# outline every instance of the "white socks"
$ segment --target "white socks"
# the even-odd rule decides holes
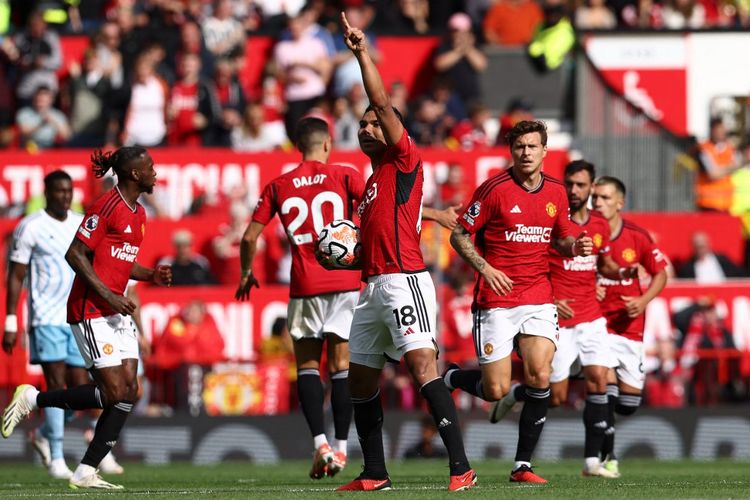
[[[316,436],[314,436],[314,446],[316,450],[321,446],[328,443],[327,439],[325,434],[320,434]]]
[[[342,440],[336,439],[334,443],[334,446],[335,450],[340,452],[346,455],[347,453],[347,440]]]

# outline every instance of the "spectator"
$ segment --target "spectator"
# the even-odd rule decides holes
[[[21,105],[27,105],[39,86],[44,86],[56,94],[58,90],[58,81],[56,73],[62,63],[62,53],[58,35],[49,29],[40,12],[35,10],[29,18],[27,29],[16,35],[14,41],[18,51],[19,57],[16,61],[19,73],[16,93]]]
[[[287,141],[284,125],[280,122],[265,123],[265,111],[262,105],[255,103],[251,103],[246,108],[243,115],[242,123],[233,129],[231,135],[232,148],[237,151],[268,151],[282,148]]]
[[[287,106],[285,121],[287,136],[293,138],[296,124],[316,103],[325,93],[331,70],[331,63],[324,44],[315,38],[306,37],[304,33],[305,27],[305,20],[303,16],[298,16],[290,19],[288,25],[291,36],[290,40],[281,41],[276,45],[271,64],[271,71],[285,86],[285,95]]]
[[[193,236],[189,230],[183,229],[175,232],[172,237],[172,241],[174,248],[174,255],[162,258],[157,265],[172,265],[173,278],[172,282],[173,286],[190,286],[211,285],[217,283],[211,272],[208,260],[201,255],[194,252],[192,248]]]
[[[733,199],[730,208],[730,213],[739,218],[743,226],[743,232],[745,240],[745,254],[744,263],[746,271],[750,273],[750,138],[746,138],[740,148],[739,164],[742,166],[734,172],[731,177],[733,188]]]
[[[242,114],[246,107],[246,97],[238,78],[235,64],[231,60],[224,58],[215,62],[215,74],[212,86],[213,111],[215,118],[212,123],[207,140],[207,145],[222,147],[231,147],[231,131],[242,123]]]
[[[459,163],[455,163],[448,164],[448,172],[445,180],[440,186],[440,206],[451,206],[462,205],[466,202],[471,191],[465,180],[464,167]]]
[[[450,142],[456,146],[468,151],[476,149],[487,148],[491,146],[493,141],[490,140],[485,130],[485,124],[490,117],[489,109],[485,105],[476,103],[472,105],[469,112],[469,118],[458,123],[450,132]]]
[[[517,46],[529,44],[537,27],[543,21],[543,13],[536,0],[498,0],[488,11],[483,23],[484,35],[487,42],[491,44],[510,46]]]
[[[534,66],[540,71],[544,72],[554,70],[562,65],[567,55],[575,44],[575,33],[566,13],[566,7],[562,0],[545,0],[543,8],[544,18],[542,23],[538,25],[527,51]]]
[[[58,143],[67,141],[71,135],[71,130],[67,119],[63,113],[53,107],[53,92],[47,87],[41,86],[36,89],[31,106],[20,109],[16,115],[16,124],[19,130],[22,144],[28,149],[33,151],[37,148],[46,149],[54,146]]]
[[[445,458],[447,454],[446,450],[441,447],[435,447],[434,441],[437,439],[438,431],[433,419],[430,415],[424,415],[420,422],[421,426],[420,440],[410,448],[405,451],[404,458],[409,459],[422,458]]]
[[[124,80],[124,74],[123,59],[119,47],[121,41],[119,25],[113,22],[105,22],[96,38],[95,49],[100,70],[109,81],[112,89],[119,89],[123,86]]]
[[[225,224],[219,227],[219,234],[213,239],[211,244],[216,265],[215,266],[219,283],[225,285],[234,285],[239,282],[240,278],[239,245],[250,216],[250,212],[244,203],[234,202],[229,209],[230,217],[229,224]]]
[[[355,85],[363,86],[361,72],[352,52],[348,49],[342,36],[338,36],[334,39],[335,51],[333,62],[335,69],[333,81],[333,93],[336,98],[347,95]],[[368,50],[372,59],[376,64],[380,62],[381,55],[378,49],[377,36],[368,29],[374,17],[374,8],[367,4],[346,8],[346,15],[350,25],[364,31],[369,44]]]
[[[314,1],[307,1],[299,15],[304,25],[303,32],[303,38],[315,38],[322,42],[326,49],[328,57],[331,58],[336,54],[337,50],[335,40],[330,31],[324,28],[319,22],[321,12],[322,4]],[[290,29],[286,28],[282,33],[279,39],[281,41],[293,40]]]
[[[378,32],[385,32],[400,35],[420,35],[427,34],[430,30],[429,17],[430,19],[430,2],[427,0],[398,0],[398,2],[389,2],[387,9],[380,12],[377,19],[378,25]]]
[[[441,347],[445,350],[445,363],[470,364],[475,364],[476,355],[472,338],[472,317],[471,306],[473,299],[472,288],[474,274],[471,269],[461,264],[461,260],[457,260],[448,273],[449,285],[443,300],[444,315],[444,326],[441,337]]]
[[[293,342],[288,329],[286,317],[280,316],[273,323],[270,336],[264,338],[261,342],[259,350],[259,360],[261,363],[268,362],[273,362],[281,360],[291,362],[294,360],[294,349]]]
[[[525,120],[530,121],[534,120],[534,115],[532,111],[533,105],[526,97],[514,97],[509,103],[505,113],[500,116],[500,129],[496,141],[496,145],[506,145],[506,134],[518,123]]]
[[[478,47],[472,29],[471,20],[467,14],[457,13],[450,17],[448,24],[449,32],[437,49],[434,64],[436,71],[451,82],[452,86],[464,103],[470,103],[480,99],[481,95],[479,76],[487,67],[487,59]]]
[[[574,21],[576,29],[585,30],[604,30],[615,29],[617,22],[615,16],[606,4],[606,0],[587,0],[584,4],[578,7],[575,11]]]
[[[244,51],[242,45],[245,39],[244,30],[241,23],[232,16],[232,4],[231,0],[214,0],[213,13],[203,23],[203,34],[207,49],[217,58],[236,58]]]
[[[703,28],[706,24],[706,14],[704,6],[696,0],[668,0],[662,10],[662,18],[664,27],[668,29],[682,30],[685,29],[698,29]]]
[[[696,179],[696,207],[701,210],[727,212],[731,206],[733,189],[731,178],[731,174],[739,168],[736,150],[728,139],[726,128],[721,118],[713,118],[710,124],[710,138],[699,145],[699,162],[701,168]]]
[[[174,59],[177,61],[181,61],[185,54],[193,54],[199,57],[201,64],[201,76],[205,78],[211,78],[214,73],[214,56],[205,46],[200,28],[195,22],[187,21],[180,28],[180,44]]]
[[[358,136],[359,124],[359,117],[354,115],[346,97],[339,97],[334,100],[332,112],[334,120],[334,129],[333,138],[336,149],[343,150],[355,150],[359,148]]]
[[[7,37],[3,37],[0,41],[0,148],[4,148],[10,145],[14,137],[13,127],[15,110],[14,89],[10,78],[13,73],[13,63],[18,60],[19,54],[17,49],[11,38]]]
[[[169,134],[169,141],[170,145],[193,146],[199,146],[206,142],[204,138],[205,132],[214,118],[213,113],[214,107],[210,86],[200,78],[201,63],[198,54],[187,53],[182,56],[180,64],[180,70],[181,78],[171,90],[168,112],[170,121]]]
[[[211,365],[225,360],[224,351],[224,341],[212,317],[207,313],[205,303],[199,299],[193,299],[184,307],[180,313],[169,320],[164,331],[154,344],[150,362],[161,370],[172,371],[184,364]]]
[[[741,277],[745,275],[745,271],[733,263],[726,255],[719,253],[715,253],[712,249],[710,240],[707,234],[702,232],[695,232],[692,237],[692,248],[693,252],[688,261],[679,268],[678,277],[683,278],[695,279],[698,284],[713,284],[725,282],[726,278]]]
[[[424,146],[435,146],[441,144],[443,137],[440,126],[442,112],[444,108],[429,97],[423,97],[418,99],[415,105],[414,111],[408,124],[409,136],[413,139],[415,143]]]
[[[147,147],[159,146],[164,143],[167,129],[166,124],[168,96],[168,88],[166,83],[156,74],[153,60],[144,54],[137,59],[134,76],[134,81],[131,88],[129,103],[127,109],[122,140],[123,144]]]
[[[105,143],[109,126],[110,112],[108,101],[112,90],[111,80],[101,63],[96,50],[89,49],[84,53],[83,68],[76,62],[71,63],[69,67],[69,79],[67,87],[68,93],[72,132],[73,136],[67,146],[79,148],[102,147]]]

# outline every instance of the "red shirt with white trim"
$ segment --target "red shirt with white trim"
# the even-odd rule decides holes
[[[467,209],[459,219],[459,223],[471,234],[476,234],[475,243],[478,251],[491,266],[504,272],[513,282],[512,292],[505,296],[496,294],[480,275],[475,288],[474,307],[479,309],[504,308],[553,302],[552,289],[549,277],[549,249],[553,240],[567,237],[571,232],[570,228],[567,196],[564,186],[557,180],[543,174],[539,186],[529,191],[514,176],[510,168],[488,179],[475,191]]]
[[[356,202],[362,198],[364,182],[358,171],[350,167],[326,164],[315,161],[304,161],[296,168],[274,179],[265,187],[256,207],[252,220],[266,226],[278,214],[291,246],[292,259],[290,297],[297,298],[324,294],[360,290],[360,271],[326,270],[316,261],[313,243],[324,226],[336,219],[352,219]]]
[[[589,211],[589,215],[586,221],[582,223],[570,220],[573,233],[578,234],[585,230],[592,239],[595,246],[591,256],[565,257],[552,247],[550,251],[549,261],[550,265],[550,276],[555,300],[568,299],[568,305],[574,312],[574,317],[569,319],[558,318],[559,326],[569,328],[581,323],[590,322],[602,317],[602,311],[599,303],[595,297],[595,290],[597,279],[597,263],[599,256],[610,255],[610,231],[609,224],[597,211]]]
[[[129,206],[120,193],[119,188],[115,187],[97,199],[87,211],[75,237],[93,251],[93,269],[101,281],[114,293],[120,295],[124,295],[145,231],[146,214],[143,207],[137,201],[134,207]],[[88,319],[112,315],[116,313],[102,297],[90,287],[82,277],[76,274],[67,304],[67,322],[73,324]]]

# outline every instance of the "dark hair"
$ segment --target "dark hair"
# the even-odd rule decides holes
[[[296,145],[299,150],[303,153],[309,153],[316,145],[321,144],[328,137],[330,137],[330,132],[328,124],[325,120],[315,117],[304,117],[297,124],[295,133]]]
[[[585,171],[589,173],[590,179],[592,181],[596,178],[595,171],[595,166],[591,163],[587,161],[583,160],[576,160],[569,163],[565,168],[564,172],[564,176],[567,177],[572,175],[581,171]]]
[[[710,129],[713,129],[715,126],[720,125],[724,125],[724,123],[723,118],[719,117],[714,117],[710,119]]]
[[[271,328],[271,336],[280,336],[283,332],[286,327],[287,323],[287,318],[282,316],[278,316],[274,321]]]
[[[617,178],[610,176],[602,176],[598,178],[594,182],[596,186],[606,185],[610,185],[614,186],[616,190],[624,197],[626,194],[626,188],[623,182]]]
[[[541,137],[541,144],[546,147],[547,143],[547,129],[546,125],[543,121],[537,120],[530,121],[528,120],[524,120],[517,123],[506,135],[506,141],[512,149],[515,140],[524,135],[532,133],[539,133]]]
[[[55,170],[46,175],[44,179],[45,190],[51,190],[52,186],[55,182],[60,180],[73,182],[71,176],[66,172],[62,170]]]
[[[392,106],[392,108],[394,112],[403,126],[406,127],[406,126],[403,115],[401,113],[397,108]],[[372,105],[368,105],[364,112],[363,111],[363,116],[369,112],[372,111],[374,112],[374,108]]]
[[[113,152],[104,152],[100,149],[95,150],[92,154],[90,158],[92,170],[96,178],[102,178],[111,168],[116,175],[120,177],[128,163],[147,154],[146,149],[140,146],[123,146]]]

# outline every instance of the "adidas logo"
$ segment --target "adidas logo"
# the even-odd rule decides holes
[[[410,327],[404,332],[404,336],[410,335],[415,333],[415,331]]]
[[[593,424],[593,427],[603,429],[607,429],[608,424],[607,423],[606,421],[601,421]]]
[[[109,441],[105,442],[106,445],[112,447],[114,447],[117,441],[115,440],[113,441]]]
[[[546,421],[546,417],[543,417],[541,418],[535,422],[534,423],[535,426],[544,424]]]
[[[440,428],[444,428],[452,424],[453,423],[446,418],[444,418],[438,423],[438,427]]]
[[[127,226],[124,231],[124,233],[132,233],[132,230],[130,225],[127,225]]]
[[[523,213],[518,205],[515,205],[510,211],[510,213],[514,214],[518,214]]]

